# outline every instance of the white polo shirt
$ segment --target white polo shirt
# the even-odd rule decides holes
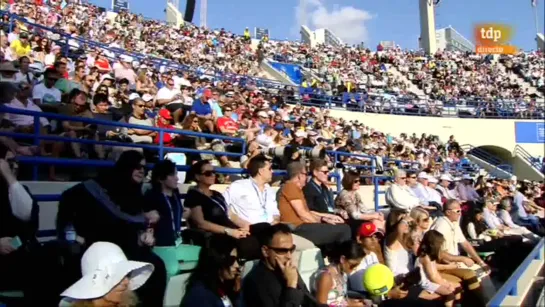
[[[5,118],[18,127],[22,126],[26,126],[33,125],[34,121],[34,117],[33,116],[17,114],[9,113],[5,113]],[[6,105],[8,107],[21,110],[26,110],[31,111],[42,112],[42,110],[29,99],[26,106],[20,101],[15,97],[10,103]],[[39,118],[41,126],[45,126],[49,125],[49,121],[44,117]]]
[[[225,191],[223,195],[228,205],[229,209],[239,217],[253,224],[266,222],[270,224],[273,220],[275,215],[278,216],[280,215],[276,198],[276,193],[267,183],[263,192],[259,191],[256,183],[251,178],[236,181],[231,184]]]
[[[467,241],[460,227],[459,223],[454,223],[450,221],[447,217],[442,216],[437,219],[431,227],[431,229],[435,230],[441,233],[445,238],[445,242],[443,245],[443,250],[447,251],[449,254],[457,256],[459,255],[459,244]]]

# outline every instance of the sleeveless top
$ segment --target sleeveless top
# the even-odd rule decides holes
[[[319,277],[322,274],[330,274],[332,278],[333,282],[332,289],[328,292],[327,303],[328,307],[344,307],[348,306],[347,295],[347,286],[348,278],[346,274],[339,273],[337,269],[331,265],[321,269],[317,273]],[[314,285],[314,289],[316,292],[317,286],[316,281]],[[332,268],[336,273],[330,272]]]

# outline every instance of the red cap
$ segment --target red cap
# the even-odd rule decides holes
[[[163,118],[170,120],[172,119],[172,116],[170,111],[166,109],[161,109],[159,112],[159,116],[161,116]]]
[[[212,91],[209,89],[205,89],[203,92],[203,97],[207,98],[211,98],[212,96]]]
[[[361,225],[358,232],[358,236],[363,237],[370,237],[378,233],[381,233],[377,228],[375,224],[368,222],[366,222]]]

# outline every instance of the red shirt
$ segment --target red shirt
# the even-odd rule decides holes
[[[175,147],[172,143],[174,138],[172,134],[164,131],[163,136],[163,145],[167,147]],[[163,124],[160,119],[157,122],[157,127],[159,128],[172,129],[176,129],[175,126],[168,124]],[[160,136],[159,132],[155,137],[154,142],[155,144],[159,144]]]
[[[224,128],[230,130],[235,130],[235,131],[239,129],[239,127],[238,123],[233,120],[232,118],[223,116],[225,117],[222,117],[217,120],[217,125],[219,129]]]

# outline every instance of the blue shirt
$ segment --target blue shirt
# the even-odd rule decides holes
[[[210,105],[208,103],[204,103],[200,100],[202,99],[195,99],[192,106],[192,111],[193,111],[198,115],[205,115],[212,114],[212,110]]]

